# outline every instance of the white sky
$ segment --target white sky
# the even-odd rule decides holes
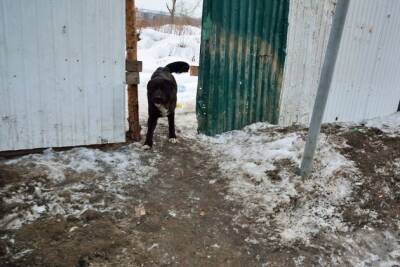
[[[170,0],[137,0],[135,1],[136,7],[145,9],[168,12],[168,11],[166,7],[166,2]],[[189,6],[193,6],[199,1],[197,0],[177,0],[177,4],[178,6],[179,2],[184,2],[185,5],[191,7]],[[201,5],[196,11],[194,15],[197,17],[201,17],[202,10]]]

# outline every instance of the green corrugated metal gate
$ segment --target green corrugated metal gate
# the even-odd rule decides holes
[[[254,122],[265,121],[272,123],[278,123],[279,100],[283,74],[288,23],[289,0],[203,0],[203,15],[199,83],[197,97],[197,115],[200,132],[209,135],[213,135],[227,131],[241,128]]]

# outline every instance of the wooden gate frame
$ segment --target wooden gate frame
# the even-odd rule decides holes
[[[125,0],[126,22],[126,79],[128,94],[128,117],[129,129],[126,135],[127,141],[140,141],[140,131],[141,129],[139,121],[138,87],[140,81],[139,74],[142,70],[142,62],[137,61],[137,45],[136,22],[136,17],[135,0]]]

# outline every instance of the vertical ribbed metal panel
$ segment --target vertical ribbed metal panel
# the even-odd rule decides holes
[[[400,52],[397,48],[400,42],[400,0],[352,0],[350,5],[334,75],[331,89],[323,122],[344,121],[358,121],[378,116],[390,114],[396,111],[400,100]],[[280,124],[287,125],[294,123],[306,123],[310,120],[319,78],[325,52],[335,5],[335,0],[291,0],[289,15],[288,46],[284,77],[280,115]]]
[[[84,145],[111,142],[121,142],[125,140],[125,87],[124,83],[125,53],[125,0],[119,0],[56,0],[27,1],[21,0],[1,0],[0,5],[0,151],[9,150]]]
[[[252,0],[248,1],[232,0],[204,0],[203,5],[203,21],[199,81],[197,100],[197,114],[200,132],[209,135],[213,135],[227,131],[240,128],[251,123],[262,121],[277,122],[280,91],[282,81],[285,56],[289,0]]]
[[[339,56],[331,91],[324,118],[324,122],[341,121],[359,121],[396,112],[400,99],[400,52],[399,48],[400,42],[400,1],[396,0],[352,0],[351,5],[351,14],[348,18],[347,28]]]
[[[290,0],[289,21],[287,48],[283,85],[280,108],[280,124],[287,125],[293,122],[302,122],[309,121],[311,116],[310,112],[313,106],[319,79],[321,69],[329,35],[331,21],[334,10],[334,2],[322,0]]]

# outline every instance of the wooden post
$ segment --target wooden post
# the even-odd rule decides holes
[[[138,84],[128,84],[128,117],[129,129],[127,133],[127,139],[133,141],[139,141],[140,139],[139,109],[138,100]],[[135,4],[134,0],[125,0],[126,4],[126,40],[127,60],[137,61],[137,47],[136,24],[136,15]]]
[[[195,66],[194,65],[190,66],[190,76],[198,76],[199,66]]]

